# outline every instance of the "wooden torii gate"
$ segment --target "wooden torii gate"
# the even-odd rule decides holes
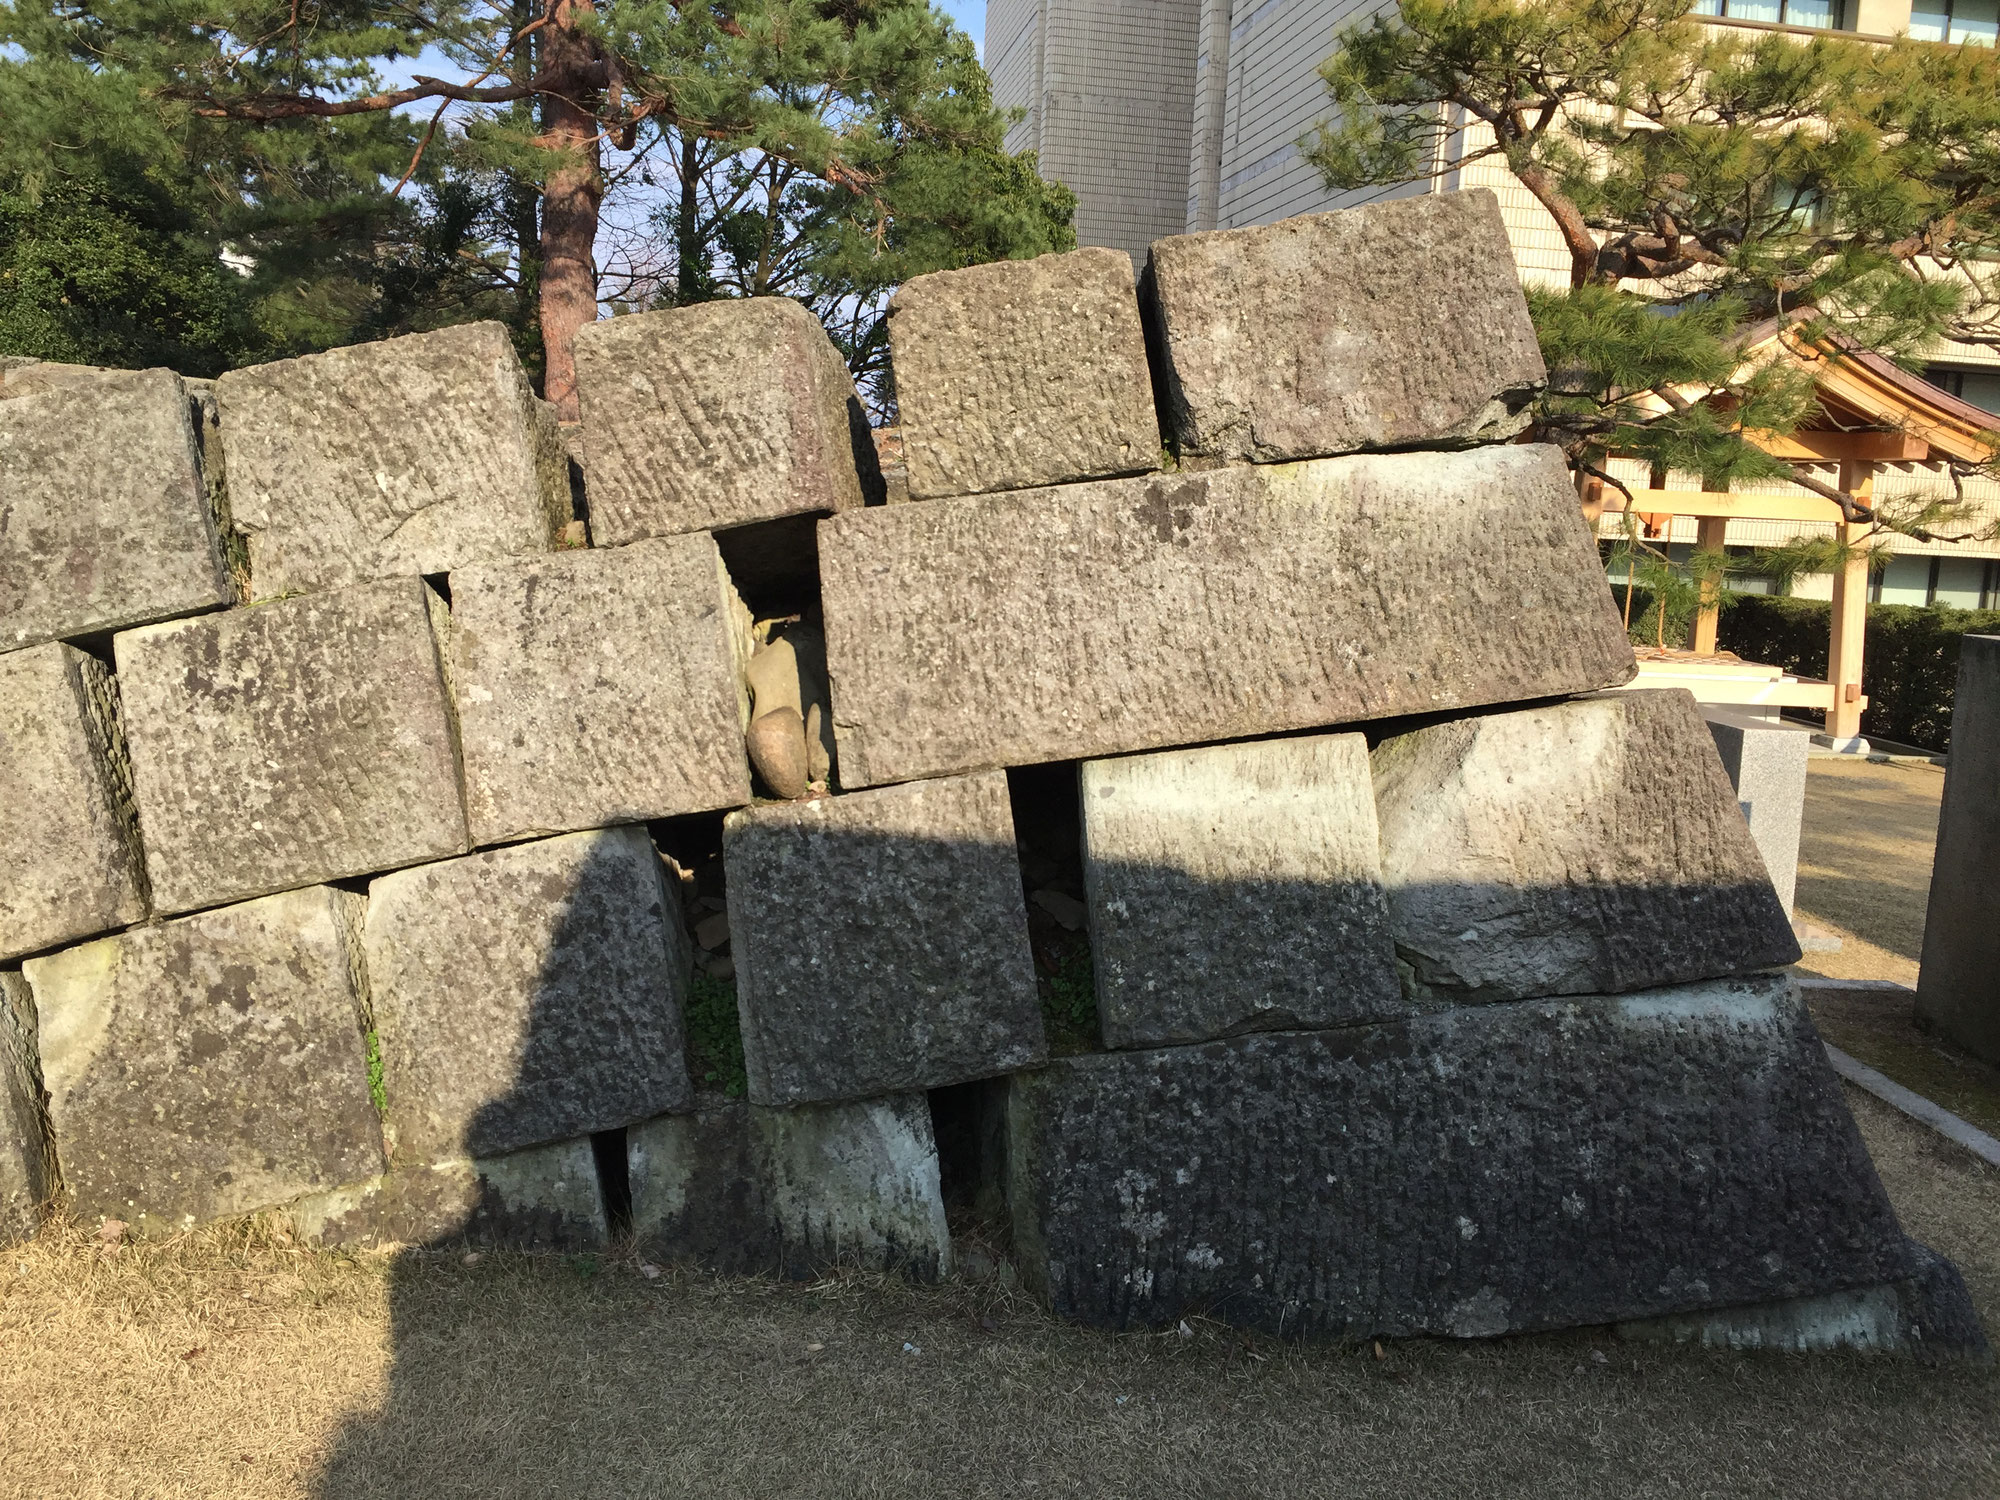
[[[1999,419],[1836,335],[1807,340],[1791,320],[1773,321],[1746,339],[1745,360],[1784,356],[1810,370],[1816,383],[1819,411],[1813,427],[1787,435],[1750,433],[1752,443],[1791,464],[1839,464],[1838,488],[1861,503],[1871,502],[1881,464],[1946,460],[1981,464],[1993,456]],[[1653,534],[1666,535],[1676,515],[1697,519],[1697,547],[1720,551],[1731,519],[1827,523],[1853,550],[1833,581],[1827,682],[1792,684],[1783,705],[1823,709],[1827,734],[1837,746],[1857,742],[1866,699],[1861,692],[1872,525],[1866,520],[1848,521],[1836,503],[1802,488],[1794,496],[1635,488],[1629,507],[1621,493],[1593,479],[1583,489],[1586,513],[1631,509]],[[1720,596],[1713,585],[1698,614],[1691,646],[1695,656],[1711,656],[1716,652]]]

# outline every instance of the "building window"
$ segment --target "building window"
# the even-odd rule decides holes
[[[1923,370],[1923,378],[1951,395],[2000,416],[2000,369],[1943,365],[1930,365]]]
[[[1912,39],[1993,46],[2000,40],[2000,0],[1914,0],[1908,34]]]
[[[1742,21],[1778,24],[1811,29],[1842,29],[1841,0],[1696,0],[1693,13]],[[1916,0],[1917,4],[1948,3],[1948,0]],[[1978,0],[1959,0],[1959,4],[1978,3]],[[1986,3],[2000,3],[2000,0],[1986,0]]]

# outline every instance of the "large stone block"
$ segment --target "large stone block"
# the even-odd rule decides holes
[[[0,806],[7,810],[0,818],[0,960],[34,952],[141,920],[147,912],[129,769],[118,715],[116,681],[97,660],[58,642],[0,656]]]
[[[1129,255],[1120,250],[1093,248],[1026,261],[1006,261],[919,276],[904,284],[890,304],[889,328],[910,498],[923,499],[1030,487],[1153,470],[1159,466],[1160,437]]]
[[[731,936],[750,1095],[757,1104],[788,1105],[918,1091],[1010,1071],[1046,1056],[1005,776],[993,773],[802,802],[760,805],[728,816],[724,836]]]
[[[309,1196],[287,1207],[295,1228],[306,1243],[333,1246],[436,1245],[466,1243],[524,1249],[587,1248],[605,1245],[610,1235],[590,1140],[581,1138],[495,1157],[398,1168],[367,1182]]]
[[[1413,990],[1458,1003],[1626,991],[1743,973],[1792,963],[1800,949],[1692,699],[1685,690],[1642,690],[1440,724],[1382,742],[1371,759],[1395,945]]]
[[[1401,1016],[1410,1010],[1399,988],[1382,880],[1366,741],[1358,734],[1263,741],[1087,762],[1081,768],[1084,873],[1099,1019],[1106,1046],[1127,1047],[1198,1041],[1254,1030],[1314,1028]]]
[[[1267,463],[1370,449],[1501,440],[1518,433],[1546,375],[1496,197],[1477,189],[1394,201],[1256,227],[1167,238],[1153,243],[1144,290],[1165,422],[1180,454]]]
[[[42,386],[38,393],[0,402],[0,490],[7,498],[0,516],[0,650],[164,620],[229,605],[234,597],[200,466],[188,391],[179,377],[165,370],[100,375],[87,381]]]
[[[157,910],[175,912],[457,854],[468,846],[450,712],[431,615],[442,607],[420,580],[406,577],[120,634],[115,649],[150,883]]]
[[[1917,1269],[1800,1001],[1785,977],[1763,976],[1632,995],[1451,1009],[1417,1019],[1324,1032],[1269,1033],[1195,1047],[1073,1056],[1010,1081],[1008,1166],[1016,1247],[1024,1274],[1064,1316],[1111,1326],[1166,1323],[1194,1310],[1289,1333],[1479,1336],[1609,1322],[1798,1297],[1904,1279]]]
[[[750,800],[742,665],[749,652],[750,618],[735,593],[711,537],[700,535],[470,567],[452,577],[453,673],[472,842],[478,844],[742,805]]]
[[[2000,636],[1968,635],[1962,638],[1949,744],[1949,754],[1925,927],[1916,1009],[1918,1017],[1955,1044],[1992,1063],[2000,1063],[2000,921],[1995,921],[1991,895],[2000,876]]]
[[[1793,908],[1811,734],[1805,726],[1789,724],[1721,706],[1699,706],[1775,891],[1788,914]]]
[[[41,1057],[54,1141],[65,1188],[81,1216],[111,1216],[143,1228],[173,1228],[277,1205],[309,1192],[378,1175],[384,1168],[379,1120],[371,1103],[359,1009],[358,896],[317,886],[97,940],[24,965],[39,1016]]]
[[[1352,457],[1291,466],[1176,474],[867,510],[821,523],[822,583],[842,785],[852,787],[994,767],[1081,758],[1577,692],[1625,682],[1636,668],[1562,459],[1553,447],[1505,447],[1470,453]]]
[[[233,524],[248,537],[252,586],[260,599],[398,575],[447,573],[469,563],[549,550],[555,532],[572,517],[566,457],[552,414],[537,402],[503,324],[484,321],[231,371],[216,382],[222,430],[227,447]]]
[[[788,298],[769,297],[718,302],[610,319],[579,330],[576,354],[594,538],[601,545],[739,525],[803,512],[836,511],[863,504],[856,443],[869,441],[846,365],[812,313]]]
[[[654,1252],[735,1271],[779,1269],[793,1276],[811,1276],[836,1263],[900,1269],[928,1279],[949,1270],[951,1251],[928,1101],[920,1094],[848,1104],[815,1105],[786,1110],[711,1101],[694,1113],[654,1119],[628,1133],[628,1164],[635,1237]]]
[[[35,1009],[27,983],[19,972],[0,971],[0,1244],[31,1237],[39,1228],[42,1205],[52,1197],[58,1181],[47,1135],[47,1124],[43,1102]]]
[[[626,827],[522,844],[387,875],[371,883],[364,943],[383,1072],[391,1153],[398,1164],[487,1157],[626,1125],[690,1103],[682,1013],[693,960],[676,903],[669,904],[660,859],[643,828]]]

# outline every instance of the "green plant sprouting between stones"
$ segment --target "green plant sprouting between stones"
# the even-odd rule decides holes
[[[1053,974],[1038,976],[1041,1002],[1051,1052],[1064,1054],[1097,1049],[1100,1042],[1092,962],[1088,947],[1081,947],[1064,956]]]
[[[698,973],[693,977],[685,1010],[689,1071],[698,1089],[719,1090],[728,1098],[741,1098],[747,1090],[747,1076],[734,984]]]

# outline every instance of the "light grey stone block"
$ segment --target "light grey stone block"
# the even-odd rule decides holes
[[[1385,877],[1397,950],[1413,990],[1450,1001],[1481,1002],[1567,994],[1620,992],[1737,974],[1794,963],[1800,950],[1689,693],[1672,689],[1635,691],[1439,724],[1382,742],[1371,757]]]
[[[1080,767],[1084,876],[1099,1020],[1105,1046],[1126,1047],[1200,1041],[1255,1030],[1318,1028],[1402,1016],[1410,1011],[1399,987],[1382,880],[1366,741],[1358,734],[1254,742],[1086,762]]]
[[[615,546],[642,538],[718,529],[799,513],[842,510],[864,502],[855,441],[867,442],[865,425],[845,363],[812,313],[787,297],[721,301],[600,321],[579,331],[575,348],[594,536],[599,545]]]
[[[364,942],[382,1065],[392,1159],[398,1164],[487,1157],[629,1124],[690,1103],[682,1015],[693,960],[676,903],[670,905],[659,858],[643,828],[625,827],[522,844],[387,875],[371,883]]]
[[[0,401],[0,492],[7,497],[0,515],[0,650],[165,620],[229,605],[234,598],[198,459],[188,391],[179,377],[165,370],[93,374],[91,379],[44,385],[36,394]]]
[[[735,594],[711,537],[696,535],[593,551],[576,551],[467,568],[452,577],[453,673],[471,836],[476,845],[740,805],[750,800],[742,665],[749,652],[750,617]]]
[[[448,699],[431,621],[436,599],[419,579],[406,577],[120,634],[114,645],[154,906],[171,913],[458,854],[468,847]]]
[[[735,1271],[779,1269],[792,1276],[811,1276],[836,1263],[905,1271],[929,1279],[949,1271],[951,1251],[928,1101],[919,1094],[845,1104],[813,1105],[783,1110],[709,1100],[695,1113],[660,1117],[628,1132],[628,1164],[635,1238],[652,1252]]]
[[[1962,637],[1945,780],[1917,991],[1916,1016],[1953,1043],[1992,1063],[2000,1063],[2000,923],[1996,921],[1991,896],[2000,873],[2000,636],[1968,635]]]
[[[1474,1337],[1626,1320],[1859,1288],[1912,1276],[1917,1268],[1802,1005],[1785,976],[1762,976],[1631,995],[1450,1009],[1416,1019],[1319,1032],[1268,1033],[1193,1047],[1076,1055],[1010,1080],[1008,1157],[1015,1249],[1023,1274],[1064,1316],[1114,1327],[1168,1324],[1192,1311],[1292,1334]]]
[[[95,659],[58,642],[0,656],[0,809],[0,939],[0,959],[17,957],[142,920],[147,911],[129,768],[118,715],[116,679]]]
[[[1719,706],[1699,706],[1770,879],[1788,916],[1793,909],[1807,770],[1812,731],[1805,727],[1757,717]]]
[[[445,573],[478,561],[545,551],[572,513],[566,459],[554,420],[540,409],[503,324],[479,322],[230,371],[216,382],[222,433],[227,446],[233,523],[248,536],[252,585],[259,599],[397,575]]]
[[[1155,470],[1162,447],[1129,255],[1118,250],[1090,248],[1023,261],[1004,261],[915,277],[903,285],[890,303],[889,324],[910,499],[923,499],[1032,487]]]
[[[979,769],[1073,759],[1564,694],[1619,684],[1635,674],[1631,650],[1561,457],[1553,447],[1505,447],[1474,452],[1355,457],[1280,467],[1240,467],[871,509],[821,523],[822,584],[842,785],[854,787]]]
[[[918,1091],[1010,1071],[1046,1056],[1005,776],[992,773],[801,802],[762,805],[729,815],[724,834],[731,938],[751,1100],[782,1106]]]
[[[107,937],[23,965],[39,1017],[41,1059],[55,1147],[67,1193],[82,1217],[115,1217],[141,1229],[170,1229],[282,1204],[306,1193],[373,1176],[384,1170],[380,1126],[370,1097],[359,1007],[358,896],[316,886]]]
[[[1403,199],[1249,228],[1166,238],[1153,244],[1144,291],[1165,421],[1180,454],[1269,463],[1369,449],[1502,440],[1520,432],[1546,374],[1495,195],[1487,189]]]
[[[0,971],[0,1245],[32,1237],[39,1230],[42,1206],[55,1194],[58,1178],[48,1138],[41,1079],[35,1008],[29,987],[20,972]]]
[[[590,1140],[567,1140],[481,1160],[460,1159],[395,1169],[373,1180],[306,1197],[286,1208],[296,1230],[305,1243],[328,1246],[436,1245],[462,1243],[525,1249],[588,1249],[606,1244],[610,1235]]]

